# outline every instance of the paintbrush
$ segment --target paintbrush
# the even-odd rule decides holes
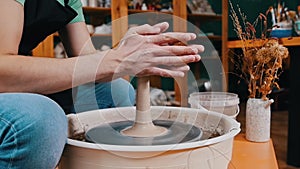
[[[276,20],[274,8],[271,6],[270,9],[272,20],[273,25],[276,25]]]

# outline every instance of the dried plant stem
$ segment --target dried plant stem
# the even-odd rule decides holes
[[[267,15],[269,11],[267,11],[265,15],[261,13],[257,18],[253,24],[247,22],[246,16],[241,12],[240,8],[238,8],[239,13],[242,20],[242,24],[240,23],[239,18],[233,7],[231,1],[229,1],[231,10],[231,14],[230,16],[232,20],[234,25],[234,29],[238,37],[242,43],[242,48],[243,56],[237,61],[235,61],[241,69],[242,73],[242,77],[247,81],[248,85],[249,97],[252,98],[262,98],[263,100],[267,100],[269,95],[272,91],[274,87],[280,88],[277,82],[279,77],[278,70],[282,68],[282,60],[288,57],[288,49],[279,44],[278,39],[271,38],[267,38],[267,33],[269,30],[267,27]],[[256,27],[259,22],[261,26],[261,35],[259,38],[263,40],[257,40],[256,35]]]

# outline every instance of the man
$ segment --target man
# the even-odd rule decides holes
[[[186,64],[192,62],[196,62],[200,60],[198,53],[204,50],[201,45],[183,46],[169,46],[178,41],[187,41],[195,39],[195,35],[188,33],[163,33],[168,27],[168,23],[161,23],[153,26],[143,25],[129,30],[116,48],[102,52],[95,50],[85,24],[80,0],[0,0],[0,7],[0,124],[0,168],[10,168],[14,169],[21,168],[55,168],[62,152],[67,136],[67,124],[65,113],[73,113],[100,108],[132,105],[134,101],[133,89],[129,83],[121,79],[125,75],[145,76],[156,75],[171,77],[181,77],[189,68]],[[60,59],[33,57],[27,56],[46,36],[58,31],[68,56],[68,59]],[[119,94],[116,98],[112,96],[111,91]]]

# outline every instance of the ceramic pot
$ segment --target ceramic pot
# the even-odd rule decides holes
[[[273,102],[273,100],[265,100],[253,98],[249,98],[246,105],[246,139],[250,141],[257,142],[264,142],[269,141],[270,137],[270,133],[271,115],[271,110],[270,106]]]

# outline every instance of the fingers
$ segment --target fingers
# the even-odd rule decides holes
[[[194,40],[196,37],[197,36],[193,33],[188,33],[174,32],[170,32],[168,33],[164,33],[157,35],[153,35],[146,38],[148,38],[148,42],[157,44],[161,45],[164,44],[168,45],[172,45],[178,42],[182,42],[184,46],[185,43],[186,44],[187,41]]]
[[[203,45],[199,45],[193,44],[194,45],[189,45],[190,48],[197,49],[198,51],[198,53],[200,53],[204,52],[205,49]]]
[[[159,23],[155,25],[153,25],[154,28],[158,27],[159,28],[161,33],[166,31],[169,27],[169,24],[166,22],[161,22],[163,23]]]
[[[161,33],[168,29],[169,25],[167,22],[164,22],[157,24],[153,26],[149,25],[150,24],[145,24],[140,26],[134,27],[128,30],[130,31],[127,31],[131,34],[148,35],[160,34]]]
[[[186,64],[178,66],[159,66],[160,69],[164,69],[173,71],[177,71],[186,72],[190,70],[190,67]]]
[[[205,48],[201,45],[195,45],[191,46],[157,46],[143,50],[142,56],[145,57],[149,56],[152,57],[152,61],[156,63],[163,63],[167,65],[177,65],[200,61],[201,57],[198,53],[202,52]]]
[[[147,76],[156,75],[164,77],[183,77],[186,71],[187,72],[191,68],[187,65],[184,66],[175,68],[168,68],[168,69],[157,67],[153,67],[146,69],[145,69],[136,75],[138,77]]]
[[[153,61],[155,63],[160,63],[161,65],[176,66],[180,66],[185,65],[189,63],[196,62],[200,61],[201,57],[198,55],[187,55],[183,56],[166,56],[153,58],[152,62]]]
[[[159,50],[154,53],[157,55],[161,54],[162,55],[175,55],[179,56],[184,55],[195,55],[200,53],[204,51],[204,46],[200,45],[192,45],[190,46],[160,46],[160,48],[155,50]]]
[[[147,24],[141,26],[135,27],[130,29],[122,40],[119,46],[118,50],[123,52],[118,53],[125,56],[123,62],[125,66],[119,66],[122,73],[126,72],[139,76],[144,76],[157,75],[165,77],[184,77],[185,72],[189,70],[189,66],[186,64],[193,62],[198,62],[201,58],[199,54],[204,51],[204,47],[201,45],[187,45],[187,42],[196,39],[196,35],[192,33],[174,32],[162,33],[169,28],[169,23],[164,22],[151,26]],[[183,44],[176,44],[180,42]],[[134,63],[140,63],[138,64],[132,64]],[[137,65],[133,67],[131,65]],[[132,67],[129,69],[127,68]]]

